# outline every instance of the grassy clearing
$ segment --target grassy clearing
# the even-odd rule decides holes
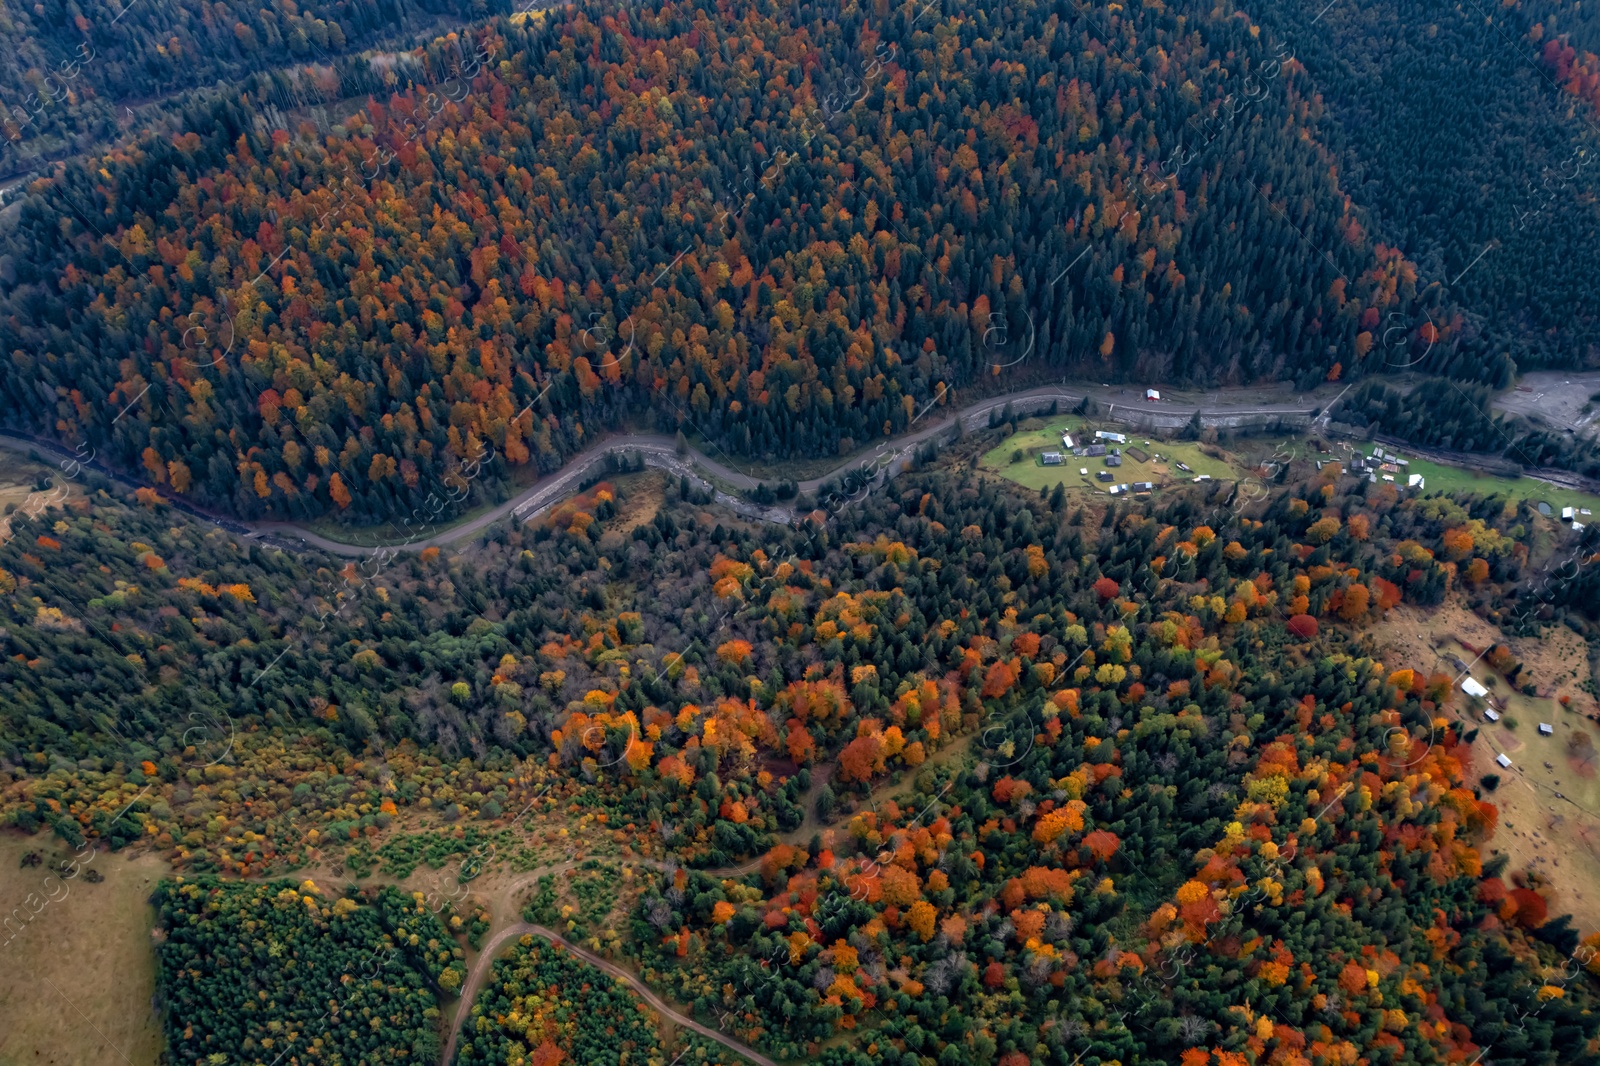
[[[1540,502],[1548,503],[1558,519],[1563,507],[1588,508],[1595,513],[1587,518],[1580,517],[1579,521],[1590,522],[1600,515],[1600,497],[1567,489],[1528,477],[1512,478],[1499,477],[1419,459],[1411,459],[1408,471],[1425,477],[1427,492],[1439,491],[1451,494],[1504,495],[1518,501],[1527,501],[1535,505]]]
[[[1373,629],[1381,660],[1390,668],[1408,667],[1458,677],[1457,659],[1471,664],[1470,674],[1507,704],[1500,724],[1489,723],[1478,706],[1457,688],[1447,708],[1463,732],[1478,730],[1470,751],[1470,773],[1477,782],[1491,772],[1499,778],[1498,788],[1482,794],[1500,810],[1499,825],[1484,854],[1506,854],[1512,872],[1529,871],[1546,880],[1555,891],[1551,915],[1570,912],[1581,930],[1600,929],[1600,803],[1600,776],[1589,760],[1572,758],[1568,750],[1586,747],[1572,738],[1586,734],[1595,750],[1600,750],[1600,727],[1583,716],[1595,703],[1582,689],[1590,673],[1586,644],[1572,632],[1553,628],[1538,637],[1507,639],[1500,630],[1454,600],[1426,610],[1401,604]],[[1541,692],[1570,696],[1570,710],[1550,695],[1532,698],[1511,690],[1508,684],[1461,643],[1464,639],[1480,649],[1504,641],[1524,664],[1523,676],[1537,684]],[[1537,723],[1546,721],[1556,727],[1553,737],[1540,737]],[[1509,770],[1494,764],[1502,752],[1514,762]]]
[[[1063,415],[1022,421],[1017,431],[982,456],[980,466],[1033,490],[1062,484],[1069,490],[1104,493],[1104,485],[1094,480],[1095,472],[1107,469],[1103,458],[1077,457],[1065,452],[1061,466],[1044,466],[1040,457],[1045,451],[1062,451],[1061,438],[1065,431],[1076,437],[1102,427],[1126,434],[1129,444],[1152,454],[1151,462],[1141,462],[1124,453],[1123,466],[1113,469],[1118,482],[1151,481],[1160,486],[1188,481],[1202,473],[1219,480],[1235,478],[1239,473],[1230,462],[1206,454],[1199,443],[1163,441],[1127,432],[1126,427],[1098,425],[1076,416]],[[1189,473],[1176,468],[1179,461],[1190,467]],[[1078,473],[1083,468],[1090,470],[1087,476]]]
[[[9,834],[0,839],[0,908],[14,920],[0,937],[0,959],[0,1066],[123,1062],[131,1066],[154,1066],[163,1047],[161,1027],[151,1005],[155,987],[155,958],[150,938],[153,915],[146,901],[158,878],[169,872],[160,857],[100,852],[81,866],[78,876],[61,881],[53,866],[76,853],[52,836],[21,837]],[[22,867],[21,858],[32,850],[43,858],[42,866]],[[87,872],[97,871],[104,880],[91,884]]]
[[[1341,446],[1327,454],[1317,450],[1308,437],[1244,437],[1226,445],[1210,445],[1210,450],[1227,458],[1213,458],[1200,443],[1150,439],[1150,445],[1124,427],[1110,426],[1114,432],[1125,432],[1130,444],[1172,460],[1168,463],[1138,463],[1124,454],[1117,482],[1180,480],[1206,473],[1219,480],[1253,474],[1254,467],[1273,459],[1338,459],[1347,463],[1351,453]],[[1037,453],[1061,448],[1061,431],[1080,432],[1086,419],[1063,418],[1034,419],[984,455],[981,466],[1028,488],[1052,488],[1059,482],[1070,488],[1088,487],[1092,491],[1105,491],[1092,477],[1105,466],[1103,459],[1078,459],[1076,464],[1069,455],[1060,467],[1042,465]],[[1502,496],[1532,504],[1547,503],[1558,520],[1563,507],[1588,508],[1595,514],[1576,516],[1581,523],[1600,521],[1600,497],[1527,477],[1503,477],[1413,458],[1406,474],[1421,474],[1427,482],[1426,491],[1458,495]],[[1365,455],[1371,451],[1370,443],[1360,442],[1357,448]],[[1078,467],[1091,467],[1088,479],[1078,476]],[[1405,473],[1396,475],[1397,487],[1405,487]],[[1192,475],[1179,471],[1176,462],[1191,467]],[[1025,454],[1017,464],[1010,459],[1019,449]]]

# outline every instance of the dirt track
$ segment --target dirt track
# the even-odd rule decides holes
[[[679,1025],[717,1042],[759,1066],[780,1066],[776,1062],[714,1028],[705,1025],[669,1005],[628,971],[570,942],[554,931],[532,923],[519,922],[498,932],[485,946],[461,990],[461,1006],[444,1050],[442,1065],[450,1066],[463,1024],[471,1015],[472,1002],[498,954],[508,940],[530,934],[552,941],[590,964],[623,981],[657,1012]]]

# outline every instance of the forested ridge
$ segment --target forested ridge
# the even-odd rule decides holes
[[[1588,70],[1576,69],[1566,30],[1589,39],[1582,5],[1544,2],[1438,4],[1427,0],[1394,0],[1379,4],[1247,4],[1265,31],[1290,43],[1317,91],[1319,104],[1312,129],[1338,159],[1340,185],[1369,212],[1365,222],[1373,239],[1403,249],[1416,268],[1417,304],[1384,313],[1376,333],[1390,367],[1423,369],[1504,389],[1517,368],[1587,366],[1600,357],[1597,290],[1600,255],[1591,236],[1600,224],[1600,133],[1592,51]],[[1410,343],[1419,329],[1438,330],[1434,345]]]
[[[230,29],[219,4],[193,30],[234,39],[200,63],[162,59],[184,77],[252,75],[236,97],[207,97],[182,118],[183,134],[145,139],[36,186],[0,253],[8,293],[0,310],[0,381],[11,424],[86,446],[172,490],[242,515],[374,521],[413,509],[459,465],[493,448],[481,492],[491,494],[526,464],[547,472],[596,434],[632,419],[698,436],[731,454],[777,458],[833,454],[901,430],[942,389],[1054,374],[1200,385],[1363,376],[1412,366],[1503,388],[1517,367],[1582,364],[1594,356],[1595,106],[1600,76],[1582,11],[1548,3],[1444,12],[1423,3],[1246,9],[1032,2],[964,6],[677,2],[647,9],[591,0],[524,23],[486,22],[411,54],[263,74],[256,57],[276,33],[286,58],[325,59],[339,16],[368,32],[427,13],[397,8],[264,11]],[[331,132],[288,119],[297,103],[374,94]]]
[[[66,150],[85,150],[117,139],[120,107],[241,78],[291,62],[331,64],[337,58],[407,30],[418,31],[445,17],[482,17],[509,10],[509,5],[476,0],[465,9],[431,0],[335,0],[300,4],[290,0],[260,6],[175,0],[101,0],[89,3],[54,0],[49,3],[8,5],[0,13],[0,31],[10,46],[0,56],[0,174],[21,173],[44,157]]]
[[[667,498],[641,514],[618,509],[619,487],[601,484],[534,525],[496,531],[482,546],[338,577],[344,611],[321,612],[332,571],[197,526],[146,496],[143,508],[100,497],[15,523],[0,553],[6,612],[0,690],[7,713],[6,821],[120,843],[146,838],[180,867],[250,874],[377,853],[399,864],[391,820],[440,827],[440,845],[458,849],[562,808],[594,815],[643,852],[684,863],[641,900],[627,942],[651,982],[761,1048],[828,1061],[1046,1062],[1429,1062],[1584,1063],[1599,1025],[1583,963],[1592,959],[1546,884],[1479,858],[1499,815],[1471,786],[1474,751],[1452,712],[1453,678],[1370,659],[1362,631],[1401,602],[1428,605],[1458,596],[1491,618],[1593,625],[1593,604],[1518,593],[1537,516],[1521,504],[1399,495],[1328,468],[1291,481],[1244,517],[1197,487],[1153,505],[1092,511],[945,474],[911,474],[820,527],[752,528]],[[835,763],[816,807],[832,839],[773,846],[805,813],[797,804],[822,759]],[[229,707],[235,748],[224,752],[188,716]],[[869,802],[873,785],[899,772],[913,785],[894,802]],[[1512,679],[1522,667],[1504,651],[1485,659]],[[514,1024],[492,1061],[519,1055]],[[698,870],[735,863],[748,872],[711,877]],[[294,638],[294,654],[249,683]]]
[[[458,462],[492,446],[491,481],[526,463],[545,470],[630,411],[665,429],[683,428],[734,454],[827,455],[903,429],[928,398],[997,373],[1078,373],[1209,384],[1279,377],[1306,384],[1384,366],[1378,322],[1413,299],[1415,270],[1398,251],[1372,243],[1308,124],[1317,104],[1289,47],[1238,15],[1192,20],[1153,5],[1109,12],[1064,1],[966,7],[669,4],[653,10],[578,4],[519,27],[502,23],[446,52],[490,57],[459,103],[415,93],[375,102],[331,135],[257,129],[248,111],[222,104],[188,135],[138,146],[37,188],[5,250],[17,283],[0,322],[5,387],[17,422],[94,448],[176,491],[241,514],[384,516],[415,506]]]

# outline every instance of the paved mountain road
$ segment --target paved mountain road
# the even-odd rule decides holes
[[[608,455],[638,455],[648,465],[705,483],[706,476],[739,490],[753,490],[762,480],[732,466],[726,456],[711,457],[692,447],[686,457],[676,454],[674,438],[659,434],[626,433],[607,436],[572,458],[562,469],[543,478],[517,496],[477,516],[426,537],[397,535],[391,543],[371,546],[354,545],[331,539],[292,522],[267,521],[247,522],[208,512],[180,499],[168,499],[182,510],[247,537],[265,536],[292,548],[296,541],[344,557],[365,557],[388,551],[413,551],[449,545],[473,536],[510,514],[525,522],[574,493],[585,478],[599,471]],[[1316,408],[1308,399],[1285,403],[1249,402],[1260,390],[1228,390],[1206,395],[1204,403],[1165,400],[1158,404],[1143,403],[1141,390],[1103,386],[1046,385],[977,401],[951,415],[930,404],[921,409],[908,433],[878,445],[870,455],[850,458],[820,477],[799,481],[799,492],[813,495],[824,482],[837,480],[851,470],[867,471],[873,485],[903,470],[919,445],[953,430],[958,416],[965,429],[985,428],[990,413],[1011,404],[1017,414],[1033,413],[1053,403],[1073,408],[1087,397],[1109,408],[1110,421],[1128,421],[1117,409],[1144,420],[1158,418],[1163,426],[1181,427],[1196,415],[1222,422],[1235,418],[1311,417]],[[121,472],[70,454],[61,446],[47,440],[0,433],[0,443],[16,450],[34,449],[66,463],[93,467],[128,485],[140,484]],[[792,513],[782,508],[763,508],[719,490],[717,500],[748,517],[786,525]]]

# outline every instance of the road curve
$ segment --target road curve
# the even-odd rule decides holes
[[[392,542],[371,546],[348,544],[321,535],[293,522],[245,521],[215,514],[164,491],[169,503],[192,515],[247,537],[267,537],[291,549],[298,543],[344,557],[369,557],[381,552],[410,551],[447,546],[477,533],[510,514],[525,522],[575,492],[582,480],[600,470],[608,455],[636,454],[648,465],[707,484],[707,476],[741,491],[755,489],[763,480],[733,466],[724,452],[717,459],[691,447],[685,456],[677,455],[674,438],[658,434],[624,433],[604,437],[513,498],[473,518],[427,536],[407,535],[397,524]],[[1228,393],[1245,396],[1260,390],[1221,390],[1207,395],[1207,404],[1168,399],[1154,406],[1143,403],[1140,391],[1125,387],[1044,385],[975,401],[953,414],[923,419],[940,409],[929,403],[913,420],[910,432],[879,444],[870,456],[854,456],[821,476],[798,482],[801,493],[814,494],[823,483],[836,480],[852,469],[869,469],[874,479],[903,469],[918,446],[954,429],[958,417],[965,430],[985,427],[990,413],[1010,405],[1021,415],[1055,404],[1071,407],[1088,398],[1106,407],[1109,421],[1138,421],[1155,416],[1170,428],[1180,427],[1196,415],[1219,420],[1243,417],[1310,417],[1317,408],[1308,398],[1290,403],[1227,403]],[[92,467],[125,484],[139,486],[127,473],[69,453],[58,443],[13,432],[0,434],[0,444],[16,450],[34,449],[52,455],[73,478],[77,467]],[[746,516],[786,524],[792,513],[780,508],[763,508],[719,490],[717,500]],[[412,516],[425,529],[419,513]]]
[[[461,1029],[471,1014],[473,1003],[484,978],[491,970],[495,959],[507,940],[531,934],[554,942],[591,965],[627,983],[635,993],[655,1010],[675,1023],[721,1044],[759,1066],[780,1066],[780,1064],[721,1032],[701,1023],[670,1006],[628,971],[572,943],[555,931],[533,923],[519,922],[502,930],[489,940],[462,986],[460,1005],[441,1062],[443,1066],[452,1064]]]

